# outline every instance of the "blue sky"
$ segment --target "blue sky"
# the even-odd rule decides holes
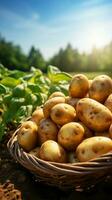
[[[87,52],[91,50],[94,46],[101,47],[108,43],[112,40],[112,0],[58,0],[0,0],[0,31],[1,35],[5,37],[8,41],[12,41],[16,44],[20,45],[25,53],[28,53],[29,49],[33,45],[41,50],[46,59],[50,58],[52,55],[58,51],[60,47],[66,47],[67,43],[71,43],[74,48],[78,48],[80,52],[86,51]]]

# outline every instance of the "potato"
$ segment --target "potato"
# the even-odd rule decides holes
[[[62,92],[58,91],[57,91],[53,93],[49,96],[49,99],[56,97],[65,97],[65,96]]]
[[[19,144],[22,148],[28,152],[35,148],[35,147],[38,143],[38,127],[35,122],[31,121],[27,121],[23,123],[19,129],[17,136],[17,139]]]
[[[83,140],[84,136],[84,129],[79,123],[73,122],[69,122],[71,123],[68,123],[62,126],[60,130],[59,129],[58,138],[58,143],[66,149],[69,150],[75,150],[79,143]]]
[[[76,110],[78,118],[83,122],[86,126],[94,131],[99,131],[97,132],[108,130],[109,127],[112,121],[112,112],[111,114],[110,110],[100,103],[92,99],[88,98],[84,98],[80,100],[79,100],[76,107]]]
[[[49,161],[61,163],[63,163],[67,161],[67,158],[65,150],[56,142],[52,140],[47,140],[47,141],[43,143],[40,149],[39,153],[39,157],[44,160]]]
[[[89,82],[86,76],[82,74],[78,74],[74,76],[73,77],[69,86],[69,95],[72,97],[76,98],[80,98],[85,97],[89,89]]]
[[[40,121],[40,120],[44,118],[43,109],[41,107],[37,107],[36,109],[32,114],[31,120],[33,121],[38,125]]]
[[[92,137],[84,140],[83,142],[79,144],[76,150],[76,155],[79,161],[81,162],[88,161],[92,159],[96,158],[103,154],[108,153],[110,151],[112,151],[112,140],[109,138],[101,136],[95,136],[97,137]]]
[[[52,107],[50,115],[52,120],[57,124],[62,125],[75,120],[76,116],[76,112],[74,108],[72,106],[65,103],[60,103]]]
[[[93,135],[92,129],[91,131],[86,125],[85,127],[85,124],[79,121],[78,123],[82,125],[84,129],[84,139],[94,136]]]
[[[90,88],[93,81],[94,80],[89,79],[89,88]]]
[[[57,139],[58,129],[56,125],[52,120],[48,118],[49,119],[42,119],[39,124],[38,128],[38,132],[39,140],[40,144],[41,144],[47,140],[55,140]]]
[[[48,118],[50,115],[51,108],[55,105],[60,103],[64,103],[65,102],[65,98],[63,97],[53,97],[55,98],[48,99],[43,106],[43,111],[45,118]]]
[[[109,130],[109,134],[111,139],[112,139],[112,125],[111,123]]]
[[[107,98],[112,92],[112,81],[110,77],[106,75],[102,75],[95,77],[93,80],[89,90],[89,97],[99,102],[104,103]]]
[[[35,148],[28,153],[37,157],[39,157],[39,155],[40,147],[37,147]]]
[[[112,113],[112,94],[110,94],[106,100],[104,104]]]
[[[65,98],[65,102],[70,105],[74,107],[75,108],[76,108],[77,102],[81,99],[79,98],[73,98],[68,96],[68,97]]]

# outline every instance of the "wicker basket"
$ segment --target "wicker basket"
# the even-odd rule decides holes
[[[112,178],[112,152],[106,154],[90,161],[88,162],[80,162],[72,164],[68,163],[64,164],[61,163],[51,162],[44,161],[36,157],[25,152],[19,145],[17,141],[17,133],[19,129],[13,134],[13,135],[11,139],[9,141],[7,145],[10,152],[13,157],[22,165],[35,175],[36,179],[40,182],[44,182],[46,184],[58,187],[65,190],[70,189],[75,189],[80,190],[90,188],[92,187],[99,182],[103,180],[105,180],[109,177]]]

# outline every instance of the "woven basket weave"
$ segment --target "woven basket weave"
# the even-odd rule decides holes
[[[10,152],[13,157],[22,165],[35,175],[35,176],[37,180],[49,185],[55,186],[62,189],[66,190],[67,189],[85,189],[93,187],[94,185],[103,180],[107,180],[107,176],[112,178],[112,152],[106,154],[90,161],[88,162],[81,162],[70,164],[72,163],[61,164],[63,163],[50,162],[44,161],[36,157],[25,152],[19,145],[17,141],[17,133],[19,129],[13,134],[13,135],[11,139],[9,141],[7,145]]]

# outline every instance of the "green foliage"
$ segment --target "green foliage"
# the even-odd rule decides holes
[[[0,91],[0,139],[2,138],[3,134],[7,132],[8,127],[11,125],[16,126],[20,123],[26,120],[32,113],[36,107],[42,105],[47,99],[49,94],[50,94],[55,91],[61,91],[65,93],[67,95],[68,84],[72,76],[68,74],[60,71],[59,69],[53,66],[48,66],[48,68],[47,75],[43,74],[40,70],[33,67],[31,68],[30,72],[22,73],[20,72],[22,71],[13,71],[13,77],[12,75],[12,71],[8,70],[5,71],[5,68],[2,66],[0,69],[1,70]]]

